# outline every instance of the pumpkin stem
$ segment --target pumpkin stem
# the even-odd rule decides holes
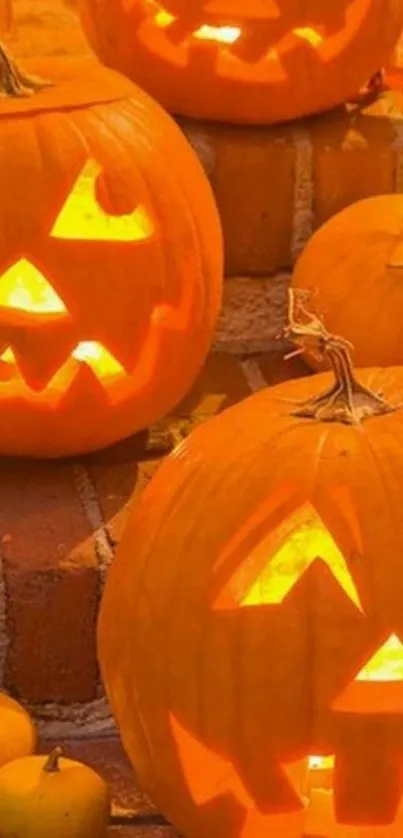
[[[52,86],[52,82],[29,74],[18,66],[15,60],[10,56],[4,45],[0,43],[0,98],[9,98],[16,97],[20,98],[30,96],[36,92],[46,87]]]
[[[47,773],[56,773],[60,770],[59,759],[63,756],[64,752],[62,746],[57,746],[52,750],[47,759],[43,767],[43,771]]]
[[[363,419],[396,411],[399,407],[388,404],[381,396],[362,385],[355,377],[352,361],[352,346],[347,340],[329,333],[319,318],[308,310],[306,304],[309,297],[309,292],[290,290],[289,295],[289,325],[286,331],[286,336],[302,348],[312,350],[323,358],[327,358],[335,376],[335,382],[328,390],[316,397],[300,404],[293,414],[300,417],[315,419],[321,421],[338,421],[347,424],[359,424]]]

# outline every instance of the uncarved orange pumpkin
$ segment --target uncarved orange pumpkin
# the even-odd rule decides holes
[[[354,348],[354,362],[360,366],[390,366],[403,364],[403,198],[400,194],[374,197],[355,203],[335,216],[318,230],[306,246],[295,268],[292,283],[294,289],[310,293],[313,304],[327,329],[334,334],[338,334],[351,342]],[[323,362],[309,350],[304,357],[314,368],[323,368]]]
[[[173,113],[222,121],[259,124],[282,121],[328,109],[347,100],[386,62],[398,39],[403,25],[403,7],[399,0],[211,0],[80,0],[83,25],[91,44],[102,61],[126,74],[152,94]]]
[[[222,284],[222,248],[220,224],[210,187],[199,163],[179,129],[163,110],[129,81],[91,60],[61,59],[26,65],[29,70],[54,83],[24,98],[7,96],[0,101],[1,136],[0,151],[0,318],[0,453],[40,456],[67,455],[103,447],[151,424],[176,404],[192,384],[208,351],[219,309]]]
[[[196,430],[166,461],[131,512],[127,528],[107,581],[98,628],[99,657],[106,687],[125,747],[144,787],[181,833],[193,838],[266,838],[397,836],[403,827],[403,513],[403,410],[403,369],[365,370],[353,378],[342,342],[335,340],[328,353],[338,374],[335,386],[329,373],[287,383],[259,392]]]

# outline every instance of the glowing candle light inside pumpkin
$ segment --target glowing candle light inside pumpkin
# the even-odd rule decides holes
[[[99,343],[91,341],[86,341],[79,343],[72,353],[72,357],[79,361],[84,362],[93,369],[99,378],[103,378],[121,374],[123,369],[117,360]]]
[[[193,37],[199,40],[204,40],[215,41],[224,44],[233,44],[238,40],[241,34],[241,29],[238,27],[229,26],[215,27],[207,25],[202,25],[197,31],[193,33]]]
[[[293,29],[293,34],[305,41],[309,43],[314,47],[320,46],[323,41],[323,36],[316,30],[310,27],[304,27],[300,28]]]
[[[62,300],[38,269],[26,259],[22,258],[4,272],[0,282],[0,306],[36,314],[65,314],[67,310]]]

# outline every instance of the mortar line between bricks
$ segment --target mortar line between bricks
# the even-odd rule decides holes
[[[256,392],[268,386],[257,359],[249,358],[241,361],[240,365],[245,378],[252,392]]]
[[[380,100],[380,107],[383,106],[384,114],[389,121],[397,137],[391,146],[395,152],[394,181],[393,187],[395,192],[399,194],[403,194],[403,131],[402,122],[403,114],[400,108],[390,102],[385,100]]]
[[[313,235],[314,207],[314,169],[313,146],[308,128],[298,128],[293,131],[293,141],[296,154],[295,165],[294,200],[294,210],[292,228],[291,254],[294,263],[296,261],[308,240]]]
[[[6,584],[3,569],[3,558],[0,552],[0,684],[5,684],[5,677],[8,651],[10,643],[9,634],[7,630],[7,595]]]
[[[95,549],[102,582],[105,581],[106,575],[113,558],[114,550],[114,546],[103,517],[102,511],[97,496],[96,489],[86,468],[80,462],[73,465],[73,477],[78,497],[83,507],[88,522],[92,530],[95,544]]]

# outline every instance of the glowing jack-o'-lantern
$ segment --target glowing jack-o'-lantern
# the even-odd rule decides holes
[[[290,119],[330,108],[347,100],[384,64],[398,39],[403,25],[403,9],[400,0],[258,0],[96,0],[80,0],[83,24],[92,46],[105,63],[125,73],[153,95],[173,113],[222,121],[259,124]]]
[[[23,91],[1,99],[0,178],[3,186],[0,203],[0,452],[47,456],[77,453],[102,447],[149,425],[177,403],[192,383],[207,353],[219,306],[222,280],[221,234],[218,217],[208,183],[194,155],[170,118],[133,84],[91,61],[64,60],[42,62],[39,75],[53,79],[53,84],[21,99]]]
[[[346,344],[308,321],[300,326],[292,320],[292,337],[313,340],[330,356],[337,378],[335,386],[327,373],[263,390],[202,426],[167,459],[134,508],[107,582],[98,629],[99,657],[104,680],[127,751],[145,788],[173,823],[190,838],[267,838],[313,836],[324,838],[383,838],[400,835],[403,825],[403,520],[402,511],[403,459],[403,369],[365,370],[356,379],[350,367]]]

